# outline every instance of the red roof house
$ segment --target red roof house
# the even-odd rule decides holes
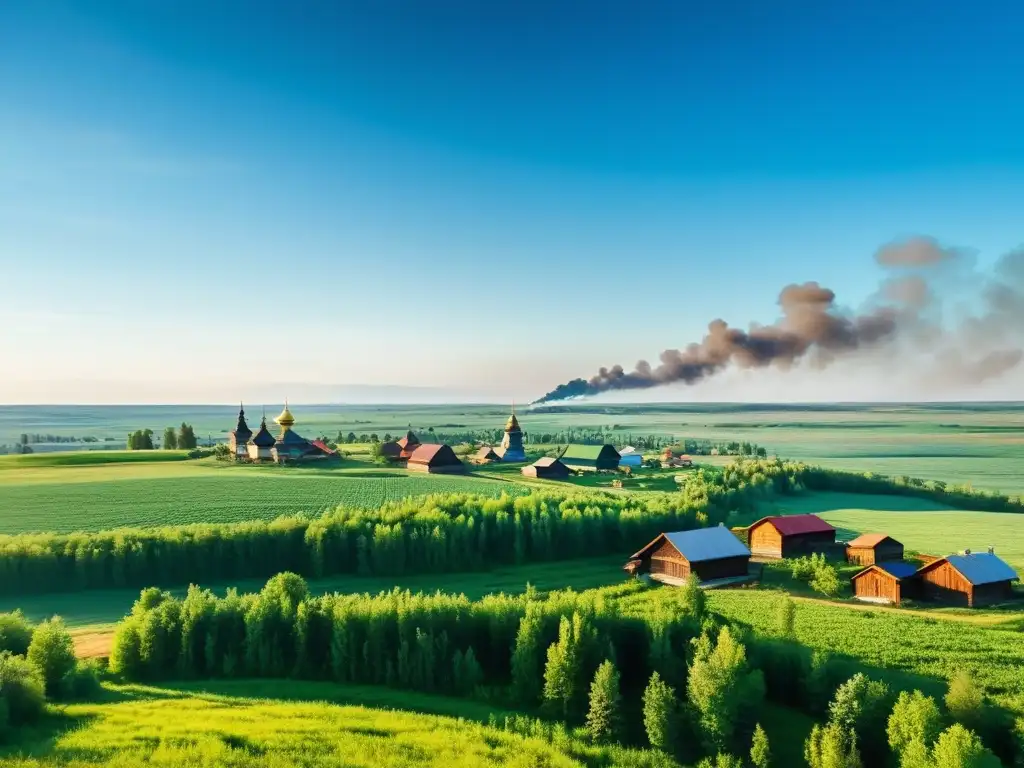
[[[766,517],[752,524],[748,530],[749,547],[754,557],[769,558],[781,558],[796,557],[825,549],[834,544],[836,532],[834,527],[812,513],[796,515]]]

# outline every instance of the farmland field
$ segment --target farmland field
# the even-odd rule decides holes
[[[90,466],[20,466],[0,471],[0,533],[94,531],[119,527],[142,527],[207,522],[231,522],[256,519],[272,519],[280,515],[300,513],[315,515],[341,504],[373,508],[392,500],[431,493],[462,492],[499,495],[522,487],[496,478],[412,475],[402,471],[369,467],[361,470],[334,469],[316,470],[270,467],[233,467],[205,460],[199,462],[117,463]],[[0,465],[20,457],[0,458]]]

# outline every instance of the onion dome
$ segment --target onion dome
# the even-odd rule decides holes
[[[271,448],[276,444],[276,440],[268,430],[265,416],[261,422],[260,429],[252,439],[251,443],[260,448]]]
[[[281,413],[275,420],[278,425],[285,429],[291,428],[294,424],[295,420],[288,407],[287,400],[284,409]]]
[[[520,430],[520,426],[518,422],[514,413],[509,417],[506,423],[505,427],[505,431],[509,431]]]

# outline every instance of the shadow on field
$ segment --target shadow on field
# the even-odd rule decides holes
[[[77,714],[73,715],[69,714],[62,708],[49,710],[38,723],[32,726],[21,726],[11,729],[6,735],[5,743],[0,748],[0,763],[6,763],[3,757],[42,757],[52,754],[61,738],[68,732],[87,726],[95,719],[94,715]]]

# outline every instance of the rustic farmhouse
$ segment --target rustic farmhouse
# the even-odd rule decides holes
[[[968,550],[961,554],[940,558],[922,567],[918,572],[923,597],[973,607],[1000,602],[1012,597],[1012,582],[1019,577],[1014,570],[991,550],[986,553],[973,553]]]
[[[551,457],[542,457],[531,465],[522,468],[521,472],[524,476],[545,479],[552,479],[559,480],[568,478],[570,472],[569,468],[558,459]]]
[[[799,515],[767,517],[752,524],[748,530],[748,541],[750,549],[754,556],[762,558],[785,558],[802,556],[813,552],[826,550],[835,543],[835,528],[814,514],[801,514]]]
[[[886,534],[863,534],[848,543],[846,553],[848,562],[852,564],[870,565],[876,563],[902,560],[904,556],[904,545]]]
[[[500,460],[501,457],[496,453],[493,447],[489,446],[483,446],[474,453],[472,459],[473,462],[479,464],[484,464]]]
[[[420,444],[412,453],[407,464],[407,470],[429,473],[443,473],[452,474],[465,472],[466,467],[458,458],[450,446],[441,444]]]
[[[671,447],[666,447],[663,451],[661,458],[661,464],[662,468],[688,467],[692,467],[692,458],[685,454],[677,455]]]
[[[751,552],[732,532],[723,526],[661,534],[648,545],[633,555],[626,567],[628,571],[636,573],[649,573],[654,580],[686,580],[692,574],[702,581],[710,581],[728,578],[747,577]]]
[[[916,577],[917,568],[914,564],[900,561],[894,561],[870,564],[851,578],[852,594],[858,599],[868,602],[888,603],[899,605],[902,599],[917,597],[919,593],[919,581]]]
[[[619,466],[620,455],[613,446],[606,444],[601,446],[575,445],[568,445],[561,458],[562,463],[570,467],[597,470],[614,470]]]
[[[414,451],[422,444],[419,439],[410,429],[404,437],[398,440],[397,444],[400,450],[400,459],[409,459]]]

